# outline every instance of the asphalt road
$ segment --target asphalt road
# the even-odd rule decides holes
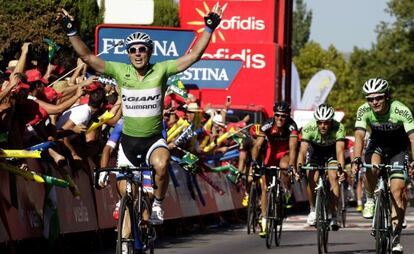
[[[266,248],[265,241],[256,234],[247,235],[245,224],[236,224],[226,227],[211,227],[201,233],[181,234],[178,236],[165,236],[157,240],[155,253],[160,254],[213,254],[226,254],[230,253],[243,254],[256,254],[281,253],[285,254],[292,253],[300,254],[309,253],[317,253],[316,238],[316,232],[314,228],[306,225],[306,215],[295,215],[288,218],[284,225],[284,229],[282,234],[281,245],[270,250]],[[329,253],[345,254],[352,253],[375,253],[374,244],[374,239],[370,234],[370,220],[363,219],[355,210],[351,209],[348,214],[348,224],[347,228],[342,228],[336,232],[330,232],[328,249]],[[410,208],[407,214],[408,228],[403,232],[402,243],[405,249],[405,253],[414,253],[414,209]],[[93,250],[78,250],[71,253],[88,253],[105,254],[114,253],[114,248],[99,251]]]

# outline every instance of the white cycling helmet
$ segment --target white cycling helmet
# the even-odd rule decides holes
[[[323,121],[332,120],[334,116],[334,112],[335,114],[333,107],[328,104],[321,104],[315,109],[314,116],[317,121]]]
[[[127,37],[125,41],[125,45],[127,49],[128,50],[132,45],[137,44],[142,44],[146,46],[152,50],[154,46],[153,42],[148,34],[141,32],[135,32]]]
[[[383,79],[379,78],[373,78],[366,81],[363,86],[363,91],[365,95],[371,94],[374,93],[387,93],[389,90],[389,85],[387,81]]]

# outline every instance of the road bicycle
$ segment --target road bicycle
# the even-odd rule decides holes
[[[156,238],[156,232],[154,226],[148,222],[151,211],[151,203],[145,190],[143,185],[144,179],[144,172],[151,172],[151,180],[153,189],[158,188],[155,184],[155,172],[153,168],[144,166],[136,167],[123,166],[119,167],[113,167],[99,168],[95,170],[95,187],[98,186],[99,172],[118,173],[124,176],[117,178],[117,181],[126,180],[126,190],[125,195],[121,198],[119,210],[119,216],[117,229],[118,235],[117,234],[116,254],[122,254],[123,245],[128,246],[128,254],[136,254],[143,253],[148,250],[150,254],[154,254],[154,242]],[[123,237],[124,226],[127,226],[124,220],[127,215],[129,217],[131,233],[129,237]]]
[[[315,205],[316,219],[317,237],[317,241],[318,253],[328,253],[328,242],[330,227],[329,209],[330,205],[330,196],[329,183],[327,175],[327,170],[337,170],[341,167],[335,166],[301,166],[301,170],[318,170],[319,174],[317,185],[315,189],[316,193],[316,200]]]
[[[376,188],[374,192],[375,198],[375,205],[374,214],[372,222],[372,228],[373,230],[371,234],[375,237],[375,245],[377,254],[391,253],[393,234],[391,219],[391,213],[392,203],[390,193],[388,180],[390,176],[392,170],[402,170],[406,172],[407,166],[407,161],[402,165],[373,164],[363,164],[363,167],[370,169],[375,169],[379,170],[378,180]]]
[[[274,166],[264,168],[270,177],[270,183],[267,189],[267,201],[266,224],[266,247],[270,249],[272,246],[274,239],[276,247],[280,245],[281,234],[282,232],[283,222],[286,216],[285,206],[283,198],[284,194],[284,189],[280,181],[281,177],[281,168]],[[288,172],[292,183],[293,181],[291,168]]]

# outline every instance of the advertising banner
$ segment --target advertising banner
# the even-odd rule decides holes
[[[151,37],[154,42],[154,51],[151,57],[150,63],[175,59],[186,54],[195,39],[196,35],[195,31],[180,29],[147,27],[115,25],[99,25],[96,31],[96,54],[101,54],[100,57],[107,61],[114,61],[126,63],[130,63],[127,53],[123,45],[113,46],[120,42],[123,42],[128,35],[137,31],[145,32]],[[230,86],[240,70],[242,65],[242,61],[235,59],[228,59],[224,60],[201,60],[196,63],[185,71],[174,76],[169,79],[169,84],[174,79],[178,77],[182,80],[184,84],[195,84],[201,88],[211,88],[224,89]]]
[[[119,200],[118,194],[116,188],[116,181],[115,176],[111,173],[109,180],[109,184],[103,189],[99,190],[95,190],[96,205],[98,214],[98,223],[100,229],[108,228],[112,228],[116,226],[117,222],[113,216],[114,209],[115,211],[116,204]]]
[[[0,219],[0,243],[3,242],[5,242],[9,240],[8,234],[6,229],[2,221]]]
[[[2,199],[0,202],[0,209],[4,209],[2,213],[6,216],[7,221],[7,225],[3,225],[8,227],[10,231],[10,238],[13,240],[20,240],[32,237],[42,237],[42,222],[41,217],[43,216],[42,211],[44,192],[44,185],[32,181],[28,181],[21,177],[16,175],[16,183],[17,207],[13,207],[11,203],[9,187],[10,185],[9,176],[10,176],[8,172],[0,170],[0,198]],[[30,168],[39,170],[39,166],[34,159],[28,159],[27,162]]]
[[[95,38],[95,42],[96,54],[101,54],[100,57],[107,61],[114,61],[128,63],[130,63],[124,45],[113,46],[121,42],[124,42],[129,35],[135,32],[143,32],[148,34],[154,42],[154,48],[151,60],[152,63],[160,61],[175,59],[185,54],[188,50],[196,37],[196,33],[190,30],[167,28],[142,27],[138,26],[108,25],[100,25],[96,27]]]
[[[293,118],[299,128],[301,128],[309,122],[313,120],[314,120],[314,110],[293,110]],[[339,122],[344,118],[345,114],[343,111],[335,111],[334,119]]]
[[[233,59],[242,60],[243,64],[241,69],[231,85],[226,90],[212,89],[202,89],[202,104],[210,103],[215,104],[224,104],[227,95],[232,95],[232,105],[249,105],[264,106],[268,113],[272,112],[272,108],[275,96],[275,73],[276,47],[274,43],[262,44],[247,43],[241,44],[234,43],[234,44],[227,43],[225,44],[217,43],[215,44],[210,44],[202,58],[205,59]]]
[[[328,70],[322,70],[317,73],[313,76],[309,82],[306,87],[300,104],[298,109],[313,109],[320,104],[324,103],[328,95],[336,81],[336,76],[332,71]]]
[[[57,196],[57,204],[60,226],[60,233],[65,233],[89,231],[98,229],[96,213],[95,207],[92,194],[92,186],[88,175],[84,170],[79,170],[76,177],[73,177],[73,179],[80,189],[81,194],[80,198],[75,198],[69,190],[70,189],[56,188]]]
[[[266,43],[273,42],[275,37],[275,0],[233,0],[219,3],[225,8],[223,17],[219,26],[214,32],[212,40],[213,43]],[[200,33],[204,30],[205,25],[203,17],[207,13],[209,13],[217,2],[213,0],[180,0],[180,23],[181,27],[195,30]]]

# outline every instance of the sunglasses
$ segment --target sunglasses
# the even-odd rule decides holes
[[[289,115],[276,113],[273,115],[277,118],[278,117],[283,118],[287,118],[288,116]]]
[[[317,121],[317,125],[325,124],[329,124],[331,122],[329,121]]]
[[[366,97],[366,98],[368,102],[381,101],[385,99],[385,95],[378,95],[380,96],[370,97]]]
[[[136,54],[137,52],[141,53],[145,53],[148,52],[148,48],[143,46],[141,47],[137,47],[139,48],[133,47],[129,48],[128,51],[129,54]]]

